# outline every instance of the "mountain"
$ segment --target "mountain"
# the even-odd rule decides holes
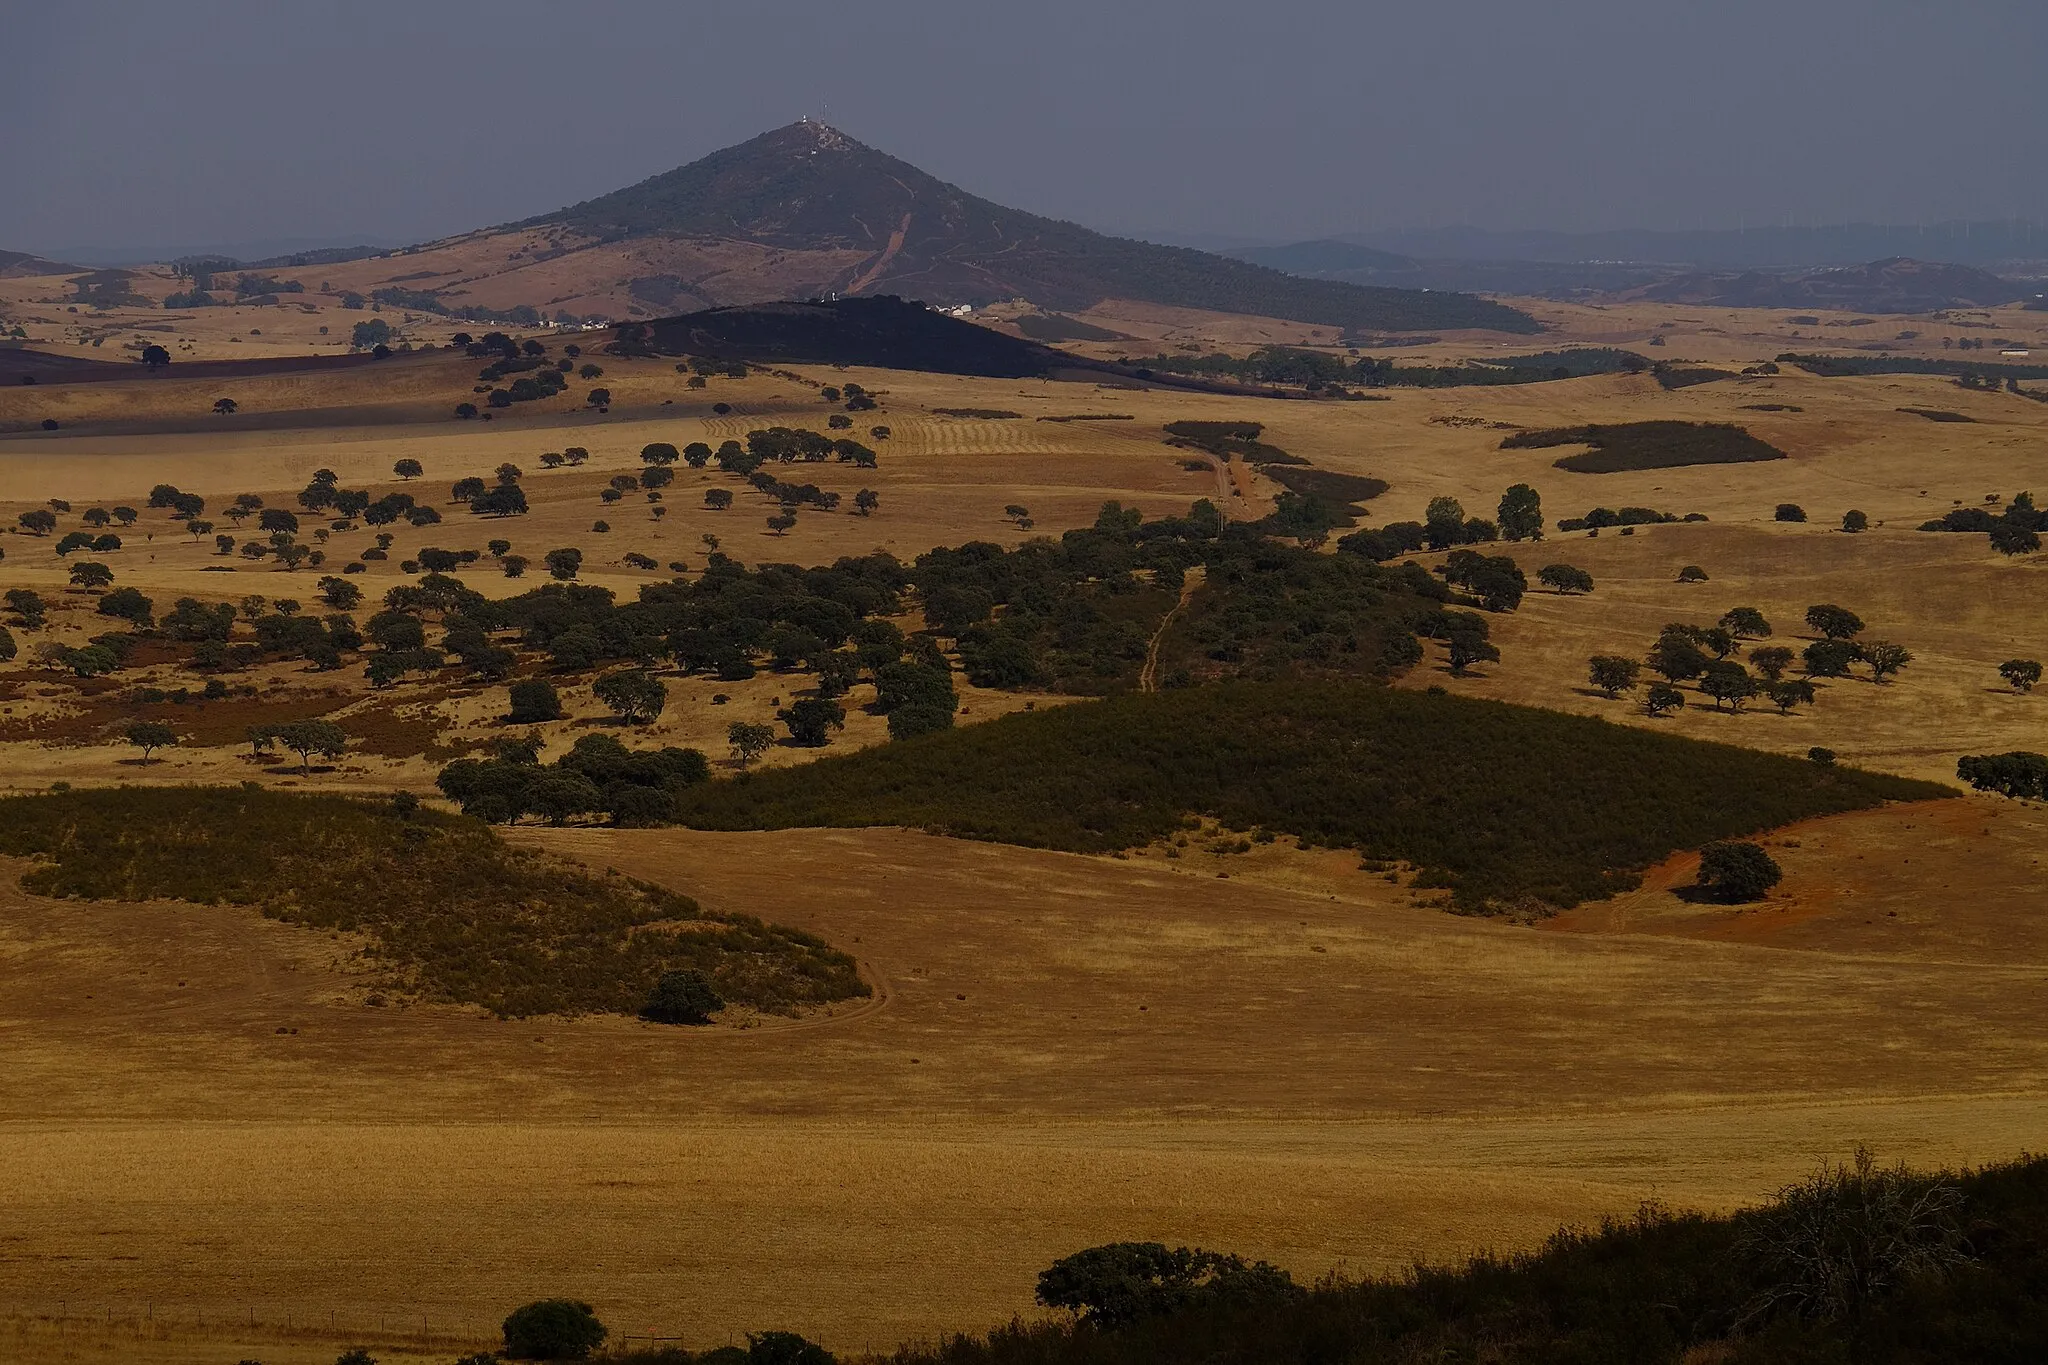
[[[816,121],[799,121],[610,194],[528,220],[358,261],[309,266],[297,278],[367,295],[395,289],[384,305],[439,310],[534,308],[546,315],[648,317],[721,306],[817,296],[894,294],[943,305],[989,303],[1021,297],[1045,309],[1073,312],[1112,299],[1275,317],[1335,328],[1380,331],[1483,329],[1527,334],[1538,329],[1532,318],[1503,304],[1468,296],[1308,279],[1207,252],[1112,237],[982,199]]]
[[[1779,273],[1761,271],[1692,273],[1641,289],[1640,297],[1662,302],[1712,306],[1834,310],[1876,313],[1922,313],[1957,307],[1993,307],[2035,297],[2035,291],[1978,268],[1895,257],[1859,265]]]
[[[31,254],[6,251],[0,251],[0,278],[13,278],[78,273],[79,268],[53,261]]]

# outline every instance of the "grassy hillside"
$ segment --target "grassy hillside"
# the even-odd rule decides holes
[[[1478,911],[1531,898],[1562,907],[1636,885],[1636,871],[1672,852],[1826,813],[1948,794],[1947,788],[1693,741],[1547,711],[1338,681],[1229,684],[1137,695],[1019,715],[789,769],[694,788],[681,801],[681,822],[713,830],[897,824],[982,839],[1083,852],[1121,850],[1169,835],[1193,812],[1242,830],[1258,827],[1422,868],[1421,885],[1448,887],[1461,907]]]
[[[379,802],[238,788],[124,788],[0,799],[0,853],[46,860],[23,877],[23,888],[38,894],[94,900],[171,900],[258,907],[268,917],[311,928],[363,932],[399,987],[429,999],[475,1004],[509,1017],[548,1013],[637,1012],[664,971],[688,968],[704,973],[725,1000],[775,1012],[868,994],[850,958],[809,935],[744,916],[707,914],[687,897],[511,847],[476,821]]]
[[[1047,308],[1079,310],[1110,296],[1208,310],[1275,316],[1336,327],[1393,330],[1474,328],[1533,334],[1536,321],[1516,309],[1471,295],[1370,287],[1308,279],[1210,253],[1113,237],[986,201],[819,123],[804,120],[612,193],[515,226],[563,225],[600,240],[656,236],[739,239],[790,250],[858,250],[875,254],[834,286],[846,291],[883,289],[936,301],[985,301],[1022,295]]]

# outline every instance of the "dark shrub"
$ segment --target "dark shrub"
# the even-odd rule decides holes
[[[1184,1247],[1170,1249],[1159,1243],[1124,1242],[1089,1248],[1058,1260],[1039,1276],[1035,1297],[1047,1307],[1072,1309],[1096,1326],[1112,1330],[1209,1303],[1288,1299],[1300,1293],[1285,1272],[1264,1262],[1247,1263],[1237,1256]]]
[[[558,692],[552,684],[540,679],[525,679],[512,684],[509,690],[510,707],[507,719],[514,724],[534,723],[561,719],[563,714]]]
[[[1745,841],[1716,841],[1702,847],[1697,883],[1723,901],[1744,902],[1760,899],[1783,878],[1781,869],[1759,844]]]
[[[654,1022],[681,1025],[702,1025],[711,1023],[711,1015],[726,1004],[702,974],[689,968],[666,971],[657,982],[641,1012],[642,1017]]]
[[[784,1331],[768,1331],[757,1335],[749,1334],[749,1345],[743,1357],[748,1365],[835,1365],[835,1357],[828,1351],[798,1334]]]
[[[505,1356],[515,1359],[549,1360],[584,1359],[609,1335],[589,1304],[570,1299],[548,1299],[530,1303],[515,1310],[504,1321]]]

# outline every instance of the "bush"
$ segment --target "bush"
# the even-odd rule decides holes
[[[510,709],[506,718],[510,723],[525,724],[559,720],[563,715],[559,694],[552,684],[542,679],[525,679],[513,683],[509,690]]]
[[[682,969],[665,972],[657,982],[640,1012],[641,1017],[654,1022],[679,1025],[704,1025],[712,1022],[711,1016],[726,1005],[702,974],[693,970]]]
[[[1834,750],[1816,745],[1808,750],[1808,757],[1811,762],[1824,767],[1831,766],[1835,763],[1837,756]]]
[[[1745,841],[1716,841],[1702,847],[1696,883],[1722,901],[1745,902],[1760,899],[1783,878],[1781,869],[1759,844]]]
[[[1774,513],[1774,520],[1783,523],[1803,523],[1807,521],[1807,515],[1804,509],[1797,504],[1789,503],[1781,503],[1776,506]]]
[[[515,1310],[503,1321],[505,1355],[514,1359],[543,1360],[585,1359],[609,1334],[588,1303],[566,1299],[548,1299],[529,1303]]]
[[[1300,1294],[1287,1273],[1265,1262],[1247,1263],[1237,1256],[1188,1247],[1169,1249],[1164,1244],[1124,1242],[1093,1247],[1059,1259],[1039,1275],[1035,1298],[1044,1306],[1072,1310],[1092,1326],[1113,1331],[1153,1318],[1222,1303],[1284,1302]]]

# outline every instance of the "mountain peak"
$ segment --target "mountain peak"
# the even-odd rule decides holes
[[[598,242],[664,243],[663,252],[723,253],[726,271],[753,271],[758,252],[733,253],[729,243],[805,256],[806,293],[901,293],[937,303],[981,303],[1023,296],[1045,307],[1072,310],[1117,298],[1374,330],[1433,330],[1470,327],[1522,332],[1535,330],[1533,319],[1502,305],[1461,295],[1384,290],[1305,279],[1205,253],[1115,238],[981,199],[815,119],[804,118],[621,190],[515,226],[566,229]],[[665,302],[687,294],[713,301],[705,286],[717,271],[694,269],[648,279],[663,284]]]

